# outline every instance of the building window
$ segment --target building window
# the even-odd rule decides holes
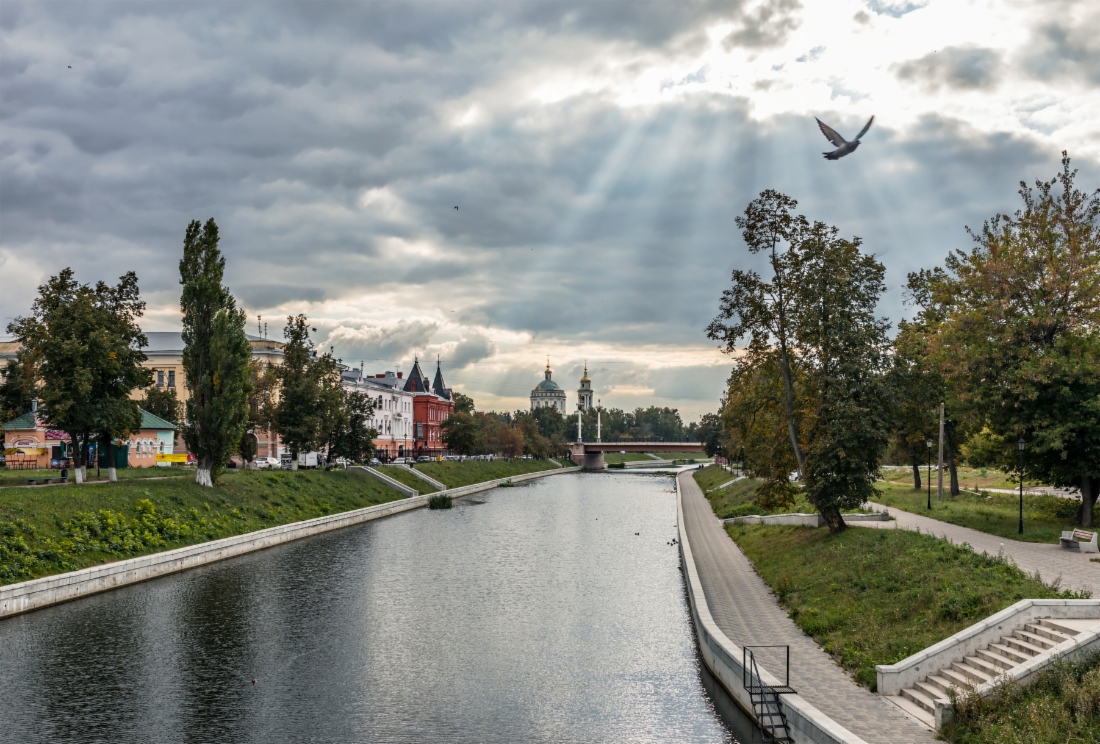
[[[168,376],[167,385],[169,388],[173,388],[176,386],[175,381],[175,370],[168,370]]]
[[[156,373],[157,387],[164,387],[164,370],[157,370]]]

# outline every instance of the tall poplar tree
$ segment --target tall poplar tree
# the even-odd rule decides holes
[[[182,435],[188,448],[198,459],[196,483],[211,487],[239,444],[248,418],[249,364],[251,349],[245,333],[245,314],[236,307],[234,297],[222,283],[225,261],[218,247],[219,235],[215,221],[211,218],[203,226],[197,221],[190,222],[185,233],[183,257],[179,264],[182,287],[181,306],[183,317],[183,365],[190,394],[186,404],[186,420],[182,428]]]

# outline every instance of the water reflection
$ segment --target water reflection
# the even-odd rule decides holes
[[[670,478],[617,474],[565,475],[490,493],[448,512],[418,511],[3,621],[0,630],[0,740],[26,742],[347,742],[688,741],[711,742],[750,741],[751,725],[697,660],[675,549],[666,543],[675,535],[675,505]]]

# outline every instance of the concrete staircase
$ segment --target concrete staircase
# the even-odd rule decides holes
[[[1094,619],[1037,619],[1026,623],[1018,629],[959,661],[955,661],[901,691],[900,695],[888,695],[888,699],[914,717],[935,729],[935,700],[948,700],[952,689],[958,694],[963,694],[977,686],[986,683],[1087,630],[1094,629],[1098,622]]]

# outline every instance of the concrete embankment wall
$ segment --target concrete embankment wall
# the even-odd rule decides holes
[[[679,544],[690,609],[701,655],[705,664],[738,704],[755,720],[750,694],[744,687],[744,669],[742,661],[743,650],[731,641],[714,622],[699,579],[686,529],[680,487],[676,480]],[[794,741],[798,744],[866,744],[863,740],[838,724],[799,695],[784,695],[779,699]],[[760,675],[765,684],[778,686],[780,682],[765,669],[760,669]]]
[[[51,605],[170,574],[321,533],[354,525],[426,506],[430,495],[423,495],[342,513],[330,515],[167,551],[0,587],[0,619]],[[580,470],[580,468],[563,468],[514,476],[440,492],[457,498],[492,489],[508,481],[515,483]]]

